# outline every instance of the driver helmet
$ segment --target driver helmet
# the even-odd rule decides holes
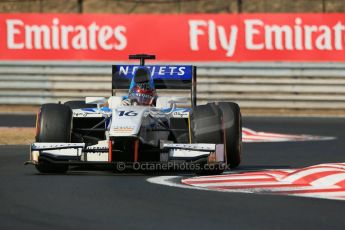
[[[134,104],[141,105],[149,106],[153,105],[156,96],[156,92],[151,74],[150,70],[146,67],[139,67],[135,72],[131,84],[129,91],[128,97]]]

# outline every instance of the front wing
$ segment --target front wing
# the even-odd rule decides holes
[[[40,160],[46,160],[52,163],[75,165],[86,164],[116,164],[117,162],[112,161],[112,154],[113,154],[109,148],[109,141],[101,141],[96,145],[88,146],[86,147],[84,143],[32,143],[30,150],[30,160],[25,163],[28,164],[38,164]],[[189,163],[197,162],[201,160],[205,160],[210,164],[218,164],[226,162],[224,151],[224,144],[177,144],[165,143],[161,145],[160,158],[160,162],[169,162],[173,161],[180,162],[191,162]]]

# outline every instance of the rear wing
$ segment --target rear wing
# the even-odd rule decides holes
[[[189,65],[145,65],[151,72],[151,76],[154,81],[155,89],[160,89],[189,90],[191,95],[191,99],[192,107],[196,106],[196,67]],[[112,65],[112,96],[116,95],[116,90],[128,90],[132,79],[136,70],[141,66],[139,65]]]

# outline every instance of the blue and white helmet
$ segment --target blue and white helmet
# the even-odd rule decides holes
[[[156,97],[156,92],[150,70],[146,67],[144,66],[140,66],[136,71],[133,78],[132,79],[129,91],[128,98],[131,99],[132,103],[135,103],[139,105],[149,105],[149,106],[153,105],[154,101]]]

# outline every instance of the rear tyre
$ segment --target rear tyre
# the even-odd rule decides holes
[[[241,115],[240,108],[237,103],[227,102],[218,102],[218,106],[222,112],[223,126],[225,133],[225,147],[227,159],[227,163],[230,168],[234,168],[238,167],[241,161],[242,147],[242,119]]]
[[[68,106],[59,104],[45,104],[41,106],[39,114],[38,113],[37,125],[36,142],[60,142],[69,143],[71,139],[72,119],[72,110]],[[40,160],[36,166],[37,170],[42,173],[65,173],[68,169],[68,165],[60,164],[56,164],[49,162],[45,160]]]
[[[221,112],[219,108],[214,104],[205,104],[207,105],[202,105],[195,107],[191,115],[191,119],[192,141],[194,143],[208,143],[219,144],[223,143],[223,139],[221,117]],[[212,166],[213,170],[204,168],[207,163],[206,159],[203,164],[201,164],[202,168],[199,172],[199,169],[196,173],[201,175],[220,174],[225,170],[219,167],[213,167]]]
[[[68,101],[63,104],[65,105],[72,109],[73,111],[73,109],[90,108],[96,108],[97,106],[93,104],[86,104],[85,101],[81,100],[71,100],[73,101]]]

